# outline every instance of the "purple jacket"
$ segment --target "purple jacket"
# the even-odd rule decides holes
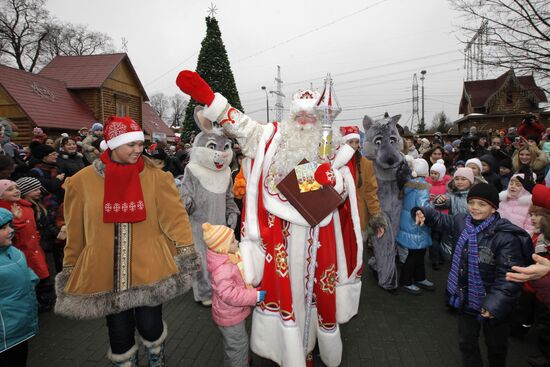
[[[243,278],[237,266],[230,262],[226,254],[220,254],[207,249],[207,268],[211,275],[211,282],[213,291],[212,304],[212,315],[214,323],[220,326],[233,326],[247,318],[251,311],[251,306],[255,306],[257,299],[257,289],[253,288],[246,288]]]

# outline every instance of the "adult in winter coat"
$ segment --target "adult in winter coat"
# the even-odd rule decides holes
[[[83,159],[83,155],[77,151],[77,145],[75,140],[69,137],[65,137],[61,139],[59,152],[56,163],[57,163],[58,172],[65,175],[65,177],[71,177],[79,171],[86,166]]]
[[[531,170],[537,175],[537,182],[541,183],[543,179],[546,175],[546,171],[548,164],[548,160],[546,154],[535,147],[529,145],[525,145],[514,152],[512,159],[513,166],[514,172],[518,172],[522,165],[528,165]]]
[[[29,163],[32,167],[28,175],[37,178],[48,192],[55,195],[57,204],[61,203],[63,200],[64,192],[62,187],[65,177],[65,173],[60,173],[57,164],[58,154],[53,147],[44,144],[31,146],[31,159]]]
[[[38,329],[37,305],[34,287],[38,281],[38,277],[34,273],[27,265],[24,254],[12,245],[13,229],[9,226],[13,219],[12,212],[0,207],[0,280],[0,321],[0,366],[25,366],[28,352],[28,340],[36,334]]]
[[[110,340],[108,356],[114,366],[137,366],[137,346],[134,337],[136,327],[146,348],[149,366],[164,366],[164,342],[167,336],[167,327],[162,318],[162,304],[188,290],[191,285],[191,272],[198,270],[197,256],[194,250],[188,216],[181,204],[172,174],[158,170],[148,158],[142,157],[144,136],[139,126],[132,119],[113,116],[106,123],[105,150],[99,159],[67,180],[64,207],[67,235],[62,272],[56,276],[57,301],[55,307],[56,313],[75,319],[90,319],[106,317]]]
[[[530,136],[541,136],[545,129],[544,125],[538,121],[538,119],[532,113],[527,113],[521,123],[518,129],[518,133],[526,139]]]
[[[502,218],[508,219],[511,222],[519,227],[525,229],[531,236],[533,233],[533,227],[529,215],[529,208],[532,203],[532,195],[526,190],[522,186],[517,177],[524,177],[524,174],[514,174],[512,177],[506,190],[502,191],[499,195],[500,203],[498,211]]]

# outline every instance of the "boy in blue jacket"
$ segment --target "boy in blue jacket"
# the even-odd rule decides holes
[[[483,366],[479,346],[480,329],[482,329],[485,337],[489,362],[490,366],[505,366],[508,343],[509,327],[509,317],[515,303],[521,292],[521,285],[505,280],[506,272],[510,271],[512,266],[524,266],[528,263],[534,247],[527,232],[498,215],[499,198],[497,190],[489,184],[480,183],[473,186],[467,196],[468,213],[448,216],[427,207],[413,209],[411,213],[419,225],[424,225],[445,232],[453,233],[458,239],[453,253],[451,269],[448,277],[447,288],[449,299],[449,305],[459,311],[459,346],[462,356],[462,365],[470,367]]]
[[[39,279],[27,265],[24,254],[19,250],[11,245],[14,231],[10,225],[13,220],[12,212],[0,207],[0,321],[0,367],[20,367],[26,365],[28,350],[28,340],[36,334],[38,327],[37,304],[35,287]]]

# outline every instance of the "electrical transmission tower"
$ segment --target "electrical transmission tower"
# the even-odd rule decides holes
[[[412,91],[412,103],[413,105],[412,110],[411,125],[410,129],[411,133],[420,123],[419,110],[418,84],[416,72],[413,76]]]
[[[282,91],[282,88],[283,82],[281,78],[281,72],[279,64],[277,67],[277,76],[275,80],[277,86],[277,90],[275,91],[270,91],[270,93],[277,95],[277,97],[275,107],[275,115],[276,113],[275,121],[282,121],[283,117],[284,106],[283,103],[283,99],[285,96]]]
[[[472,80],[474,77],[474,66],[475,68],[476,80],[481,80],[485,78],[484,69],[484,52],[483,47],[487,44],[488,34],[487,20],[484,20],[481,25],[472,38],[467,44],[464,50],[464,67],[466,70],[466,80]]]

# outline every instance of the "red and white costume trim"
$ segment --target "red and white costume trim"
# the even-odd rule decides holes
[[[318,256],[315,274],[307,274],[309,251],[312,247],[313,230],[302,216],[279,194],[271,192],[265,182],[282,136],[277,123],[261,125],[227,104],[221,109],[220,95],[216,94],[214,102],[204,111],[207,118],[219,121],[229,135],[237,138],[244,154],[254,161],[244,166],[247,183],[244,214],[244,236],[240,245],[240,251],[244,266],[245,281],[267,290],[266,299],[256,307],[253,313],[251,348],[257,354],[286,367],[304,367],[306,363],[302,344],[305,320],[305,299],[307,277],[315,276],[314,297],[308,351],[313,350],[317,339],[322,360],[328,366],[337,366],[341,363],[342,343],[338,324],[347,321],[357,313],[361,285],[362,253],[362,241],[353,176],[346,164],[353,156],[353,149],[345,145],[337,151],[333,164],[336,180],[335,190],[347,196],[347,206],[341,210],[345,215],[345,223],[341,223],[339,210],[335,210],[320,223]],[[352,237],[343,233],[342,228],[352,228]],[[347,257],[355,259],[354,265],[347,261]]]

